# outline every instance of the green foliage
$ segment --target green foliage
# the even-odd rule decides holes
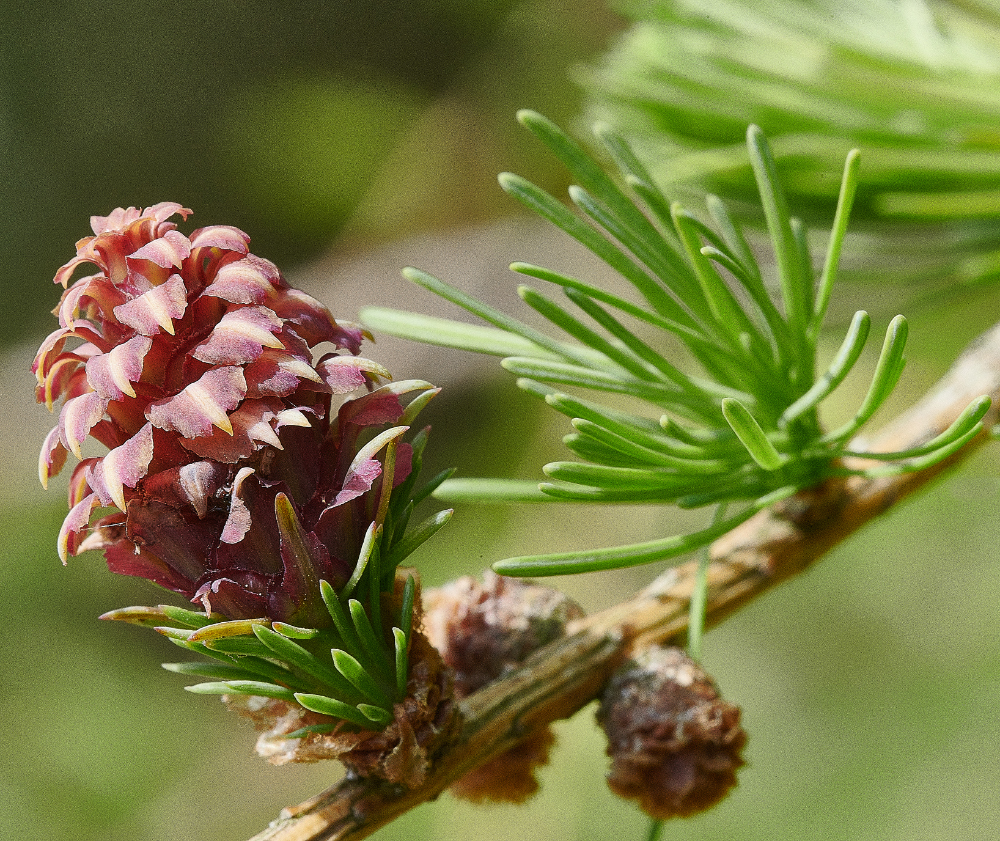
[[[415,588],[413,577],[407,576],[396,621],[387,636],[376,631],[383,618],[377,613],[370,615],[359,601],[337,593],[326,581],[321,582],[323,598],[333,622],[333,628],[305,629],[266,620],[212,621],[212,617],[167,606],[156,608],[127,608],[104,615],[108,618],[151,625],[183,649],[207,656],[208,661],[163,664],[166,670],[212,679],[186,687],[196,694],[240,694],[279,699],[335,719],[328,724],[314,725],[304,732],[330,732],[345,723],[364,729],[380,729],[393,721],[392,705],[405,697],[407,666]]]
[[[634,141],[658,183],[676,190],[707,188],[733,200],[756,205],[755,183],[742,151],[742,134],[747,123],[760,124],[773,146],[788,191],[798,211],[812,221],[829,218],[837,185],[829,176],[848,147],[864,148],[866,166],[858,181],[855,217],[868,236],[855,246],[862,272],[870,278],[877,267],[881,279],[949,283],[1000,276],[1000,242],[995,221],[1000,213],[1000,140],[995,119],[1000,101],[1000,5],[993,0],[950,2],[943,0],[771,0],[757,3],[693,0],[624,0],[619,7],[636,21],[616,45],[586,76],[591,119],[608,121]]]
[[[953,427],[917,451],[874,454],[883,464],[853,463],[852,438],[886,401],[902,374],[908,325],[900,315],[891,321],[866,395],[852,419],[829,433],[820,424],[818,406],[841,384],[858,361],[871,330],[868,314],[858,311],[833,362],[817,376],[817,346],[858,181],[858,152],[848,154],[833,228],[821,273],[815,278],[802,221],[791,216],[771,151],[759,127],[749,127],[746,145],[774,257],[778,303],[772,300],[769,280],[736,220],[719,199],[710,196],[706,204],[713,227],[665,196],[627,142],[604,126],[595,131],[631,196],[567,135],[537,113],[522,112],[519,119],[567,166],[577,183],[568,190],[575,211],[517,175],[501,175],[502,188],[605,260],[633,290],[628,297],[537,266],[515,263],[511,269],[561,289],[571,308],[529,286],[519,287],[520,298],[569,338],[556,339],[482,303],[420,270],[406,269],[405,276],[489,322],[489,329],[374,308],[364,310],[361,317],[370,327],[426,341],[440,344],[504,356],[502,366],[519,377],[518,385],[570,419],[575,430],[563,440],[577,460],[550,462],[536,494],[490,480],[444,483],[437,494],[451,501],[508,498],[615,503],[669,503],[689,508],[733,504],[704,529],[629,546],[505,559],[493,565],[498,572],[521,575],[548,575],[617,568],[674,557],[704,545],[778,499],[832,477],[918,470],[952,453],[980,431],[989,400],[977,400]],[[689,373],[675,363],[678,343],[697,371]],[[605,393],[607,402],[596,402],[569,393],[566,389]],[[645,406],[641,413],[621,409],[619,395]]]

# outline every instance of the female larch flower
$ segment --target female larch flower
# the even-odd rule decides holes
[[[63,467],[68,452],[80,459],[69,482],[70,509],[57,543],[62,559],[89,549],[103,549],[111,571],[147,578],[231,620],[258,617],[316,626],[331,624],[317,585],[322,578],[337,588],[351,576],[367,529],[376,517],[383,468],[375,456],[406,431],[407,409],[401,397],[433,395],[430,384],[414,381],[372,389],[389,372],[358,355],[364,334],[359,326],[337,321],[321,303],[288,285],[275,265],[248,252],[249,237],[234,227],[209,225],[185,237],[170,218],[191,214],[177,203],[163,203],[141,210],[129,207],[91,220],[94,235],[77,242],[77,254],[54,275],[65,290],[56,311],[61,326],[46,338],[36,356],[37,399],[49,405],[65,397],[57,426],[46,437],[38,464],[43,485]],[[395,452],[393,482],[398,485],[410,472],[410,446],[402,443]],[[104,456],[83,456],[88,436],[109,448]],[[364,386],[367,392],[332,408],[332,399]],[[335,349],[313,362],[312,347],[330,342]],[[73,273],[83,265],[97,270],[70,283]],[[97,509],[115,509],[93,522]]]
[[[64,397],[58,423],[45,440],[38,465],[43,484],[63,467],[69,452],[80,460],[69,481],[69,511],[57,540],[61,557],[101,548],[111,571],[148,579],[201,605],[203,612],[162,605],[114,610],[103,617],[154,626],[184,649],[208,656],[211,662],[167,664],[172,670],[214,679],[188,689],[244,700],[256,713],[260,729],[292,742],[284,762],[340,757],[350,768],[408,785],[420,780],[438,748],[455,728],[450,675],[415,626],[416,580],[396,568],[404,558],[449,519],[446,511],[409,530],[411,508],[435,486],[414,489],[426,432],[403,441],[411,421],[438,389],[420,380],[392,383],[385,368],[358,355],[365,332],[356,325],[337,321],[321,303],[289,286],[275,265],[248,252],[249,236],[230,226],[209,226],[184,236],[170,218],[191,213],[178,204],[163,203],[141,210],[130,208],[92,219],[93,235],[77,243],[77,254],[54,277],[65,289],[57,309],[60,327],[46,338],[36,356],[37,399],[50,407]],[[83,454],[89,437],[108,448],[103,457]],[[324,343],[334,347],[314,361],[313,348]],[[81,265],[98,270],[70,282]]]

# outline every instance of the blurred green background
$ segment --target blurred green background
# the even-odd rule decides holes
[[[512,121],[516,107],[533,107],[569,125],[582,109],[582,94],[570,81],[573,66],[599,55],[623,24],[598,0],[564,4],[542,1],[229,2],[146,5],[83,1],[3,4],[0,56],[0,201],[7,233],[0,237],[3,343],[0,498],[0,615],[5,617],[0,660],[0,837],[30,841],[243,839],[262,829],[285,804],[300,801],[337,778],[335,765],[274,769],[253,755],[253,733],[211,700],[182,692],[183,679],[158,668],[178,650],[149,632],[99,623],[94,617],[110,608],[167,600],[148,584],[111,576],[97,555],[59,565],[54,540],[64,513],[65,479],[44,495],[34,476],[35,451],[51,421],[32,401],[32,348],[53,325],[49,311],[59,297],[49,280],[88,229],[87,218],[118,206],[176,199],[195,210],[194,225],[228,223],[249,231],[255,252],[274,260],[342,317],[353,318],[357,305],[409,294],[395,269],[411,261],[462,284],[461,270],[427,264],[462,245],[461,232],[516,212],[495,186],[496,171],[513,168],[551,187],[562,177]],[[750,741],[740,786],[729,800],[703,817],[666,827],[664,839],[940,839],[994,837],[1000,828],[996,780],[1000,667],[996,452],[991,450],[830,555],[814,569],[753,604],[707,637],[706,661],[728,698],[742,705]],[[560,740],[539,796],[526,807],[470,807],[445,796],[379,832],[379,839],[642,839],[646,819],[606,791],[602,739],[589,710],[558,726]],[[459,464],[465,473],[526,475],[553,455],[562,426],[546,422],[537,438],[525,437],[539,417],[511,383],[444,351],[417,357],[428,369],[401,373],[455,384],[430,409],[436,465]],[[506,554],[648,538],[678,528],[675,513],[636,507],[623,516],[569,508],[465,511],[416,558],[428,585],[477,571]],[[927,387],[966,343],[996,318],[997,291],[979,287],[912,314],[910,364],[895,409]],[[630,595],[659,570],[644,569],[558,581],[590,610]],[[504,223],[491,235],[507,260],[545,258],[523,252],[535,231]],[[382,268],[348,288],[359,261]],[[854,288],[847,297],[882,296],[886,290]],[[386,340],[379,347],[405,360],[408,351]]]

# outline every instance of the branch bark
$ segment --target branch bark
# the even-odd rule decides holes
[[[510,748],[538,727],[572,715],[597,696],[613,669],[632,649],[670,640],[685,631],[696,566],[694,562],[672,568],[631,600],[574,623],[565,637],[536,652],[520,669],[460,702],[464,722],[458,739],[439,760],[423,787],[406,791],[377,780],[350,777],[301,804],[283,810],[279,818],[250,841],[355,841],[366,837],[410,809],[436,797],[462,774]],[[829,481],[758,514],[712,544],[706,622],[712,626],[763,592],[802,571],[838,543],[960,461],[988,439],[986,431],[948,460],[927,470],[878,479],[849,478]],[[945,376],[917,404],[880,432],[867,446],[871,452],[917,447],[944,431],[973,399],[985,394],[995,403],[985,420],[986,429],[997,423],[1000,400],[1000,323],[972,343]]]

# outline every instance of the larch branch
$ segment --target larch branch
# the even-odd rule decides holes
[[[423,786],[407,791],[375,779],[347,778],[306,802],[284,810],[279,818],[250,841],[357,841],[421,803],[431,800],[467,771],[504,752],[533,730],[575,713],[597,696],[614,667],[634,648],[670,640],[685,631],[696,563],[689,563],[671,569],[633,599],[571,624],[565,637],[537,651],[521,668],[460,702],[464,721],[459,738],[439,759]],[[985,431],[947,461],[922,471],[875,479],[852,477],[828,481],[757,514],[712,545],[706,620],[711,626],[776,584],[800,572],[841,541],[965,457],[989,438]],[[902,450],[919,446],[944,431],[974,398],[988,394],[995,404],[985,419],[986,430],[998,422],[997,407],[1000,402],[1000,328],[999,324],[973,342],[944,377],[919,402],[868,442],[868,451]]]

